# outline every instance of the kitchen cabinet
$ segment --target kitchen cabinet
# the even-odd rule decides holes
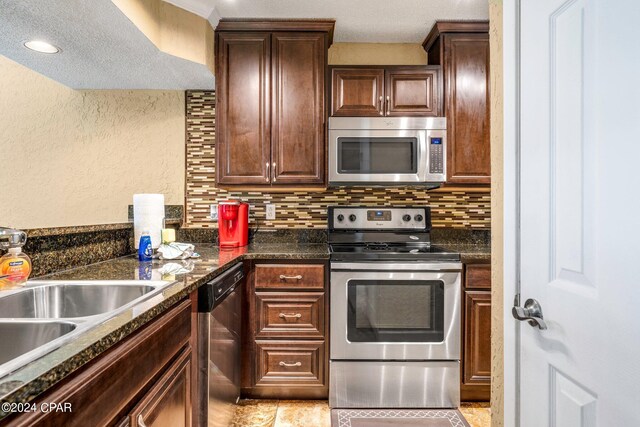
[[[192,382],[191,373],[191,350],[185,350],[170,366],[162,377],[152,388],[132,412],[130,416],[130,425],[135,425],[139,427],[191,427],[191,386]]]
[[[490,184],[490,115],[489,82],[489,48],[488,21],[437,22],[425,40],[423,46],[427,52],[429,64],[442,65],[444,95],[444,114],[447,119],[447,184]]]
[[[395,67],[332,68],[332,116],[370,117],[389,116],[441,116],[440,101],[440,66],[397,66]]]
[[[242,395],[249,398],[326,399],[328,394],[328,315],[326,261],[306,261],[302,263],[260,261],[250,264],[247,292],[248,310],[248,326],[244,332]]]
[[[121,342],[117,344],[40,396],[35,400],[36,406],[48,402],[63,402],[71,404],[72,412],[29,412],[3,419],[0,425],[23,426],[96,426],[100,425],[139,426],[191,426],[193,408],[192,403],[195,392],[193,387],[192,312],[195,308],[195,298],[182,300],[164,314]]]
[[[218,184],[247,184],[270,183],[271,177],[269,169],[271,164],[270,151],[270,77],[271,33],[225,33],[217,34],[216,102],[216,164]]]
[[[477,400],[486,401],[490,400],[491,366],[491,272],[490,264],[464,264],[464,288],[462,305],[463,319],[463,327],[461,371],[461,400]]]
[[[380,116],[384,114],[383,99],[384,101],[384,69],[354,69],[334,68],[332,71],[332,116]]]
[[[222,186],[320,186],[325,184],[325,129],[327,110],[325,105],[327,53],[332,40],[334,21],[251,21],[221,20],[216,30],[216,93],[217,97],[216,150],[217,185]]]

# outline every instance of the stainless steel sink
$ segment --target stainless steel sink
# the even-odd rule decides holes
[[[6,363],[71,332],[77,327],[73,322],[54,321],[32,321],[28,322],[0,321],[0,335],[3,345],[0,345],[0,365]]]
[[[48,284],[25,289],[0,298],[0,318],[24,318],[53,319],[86,317],[113,311],[155,290],[155,287],[138,283],[134,284],[72,284],[64,283]]]
[[[162,281],[115,281],[30,281],[25,288],[0,291],[0,379],[33,361],[69,343],[73,342],[86,332],[125,311],[131,309],[131,317],[152,307],[156,299],[163,300],[162,291],[174,282]]]

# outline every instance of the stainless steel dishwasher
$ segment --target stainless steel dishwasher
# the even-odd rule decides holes
[[[244,279],[243,264],[239,263],[229,270],[198,289],[198,388],[199,392],[198,425],[203,426],[227,427],[231,423],[240,394],[241,344],[241,317],[243,294],[241,285]]]

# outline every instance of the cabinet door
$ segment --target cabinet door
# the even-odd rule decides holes
[[[332,69],[332,116],[379,116],[383,115],[384,103],[384,69]]]
[[[444,41],[445,103],[447,122],[448,153],[447,158],[447,182],[458,184],[490,184],[489,93],[489,34],[479,33],[477,34],[445,34]]]
[[[437,69],[414,70],[391,69],[386,71],[385,88],[386,116],[436,116],[440,115],[438,102],[439,84],[439,73]]]
[[[145,396],[132,412],[130,418],[131,425],[142,427],[190,427],[192,411],[191,402],[191,350],[186,350],[171,365],[160,379]]]
[[[216,91],[217,90],[216,164],[218,184],[264,184],[270,182],[270,89],[271,85],[270,72],[271,38],[269,33],[228,33],[222,32],[217,35]]]
[[[465,291],[464,347],[462,365],[463,363],[463,384],[490,384],[491,372],[491,341],[490,337],[491,325],[491,293],[488,291]]]
[[[325,85],[326,53],[324,33],[274,33],[272,37],[272,131],[271,135],[272,153],[272,184],[320,184],[324,183],[325,135]]]

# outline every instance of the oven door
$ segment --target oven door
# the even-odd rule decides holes
[[[333,262],[331,268],[331,359],[336,360],[458,360],[460,356],[460,321],[461,263],[387,263],[383,262],[343,263]]]
[[[405,183],[412,184],[423,183],[427,181],[428,162],[426,144],[426,130],[341,130],[329,130],[329,182],[334,183]]]

